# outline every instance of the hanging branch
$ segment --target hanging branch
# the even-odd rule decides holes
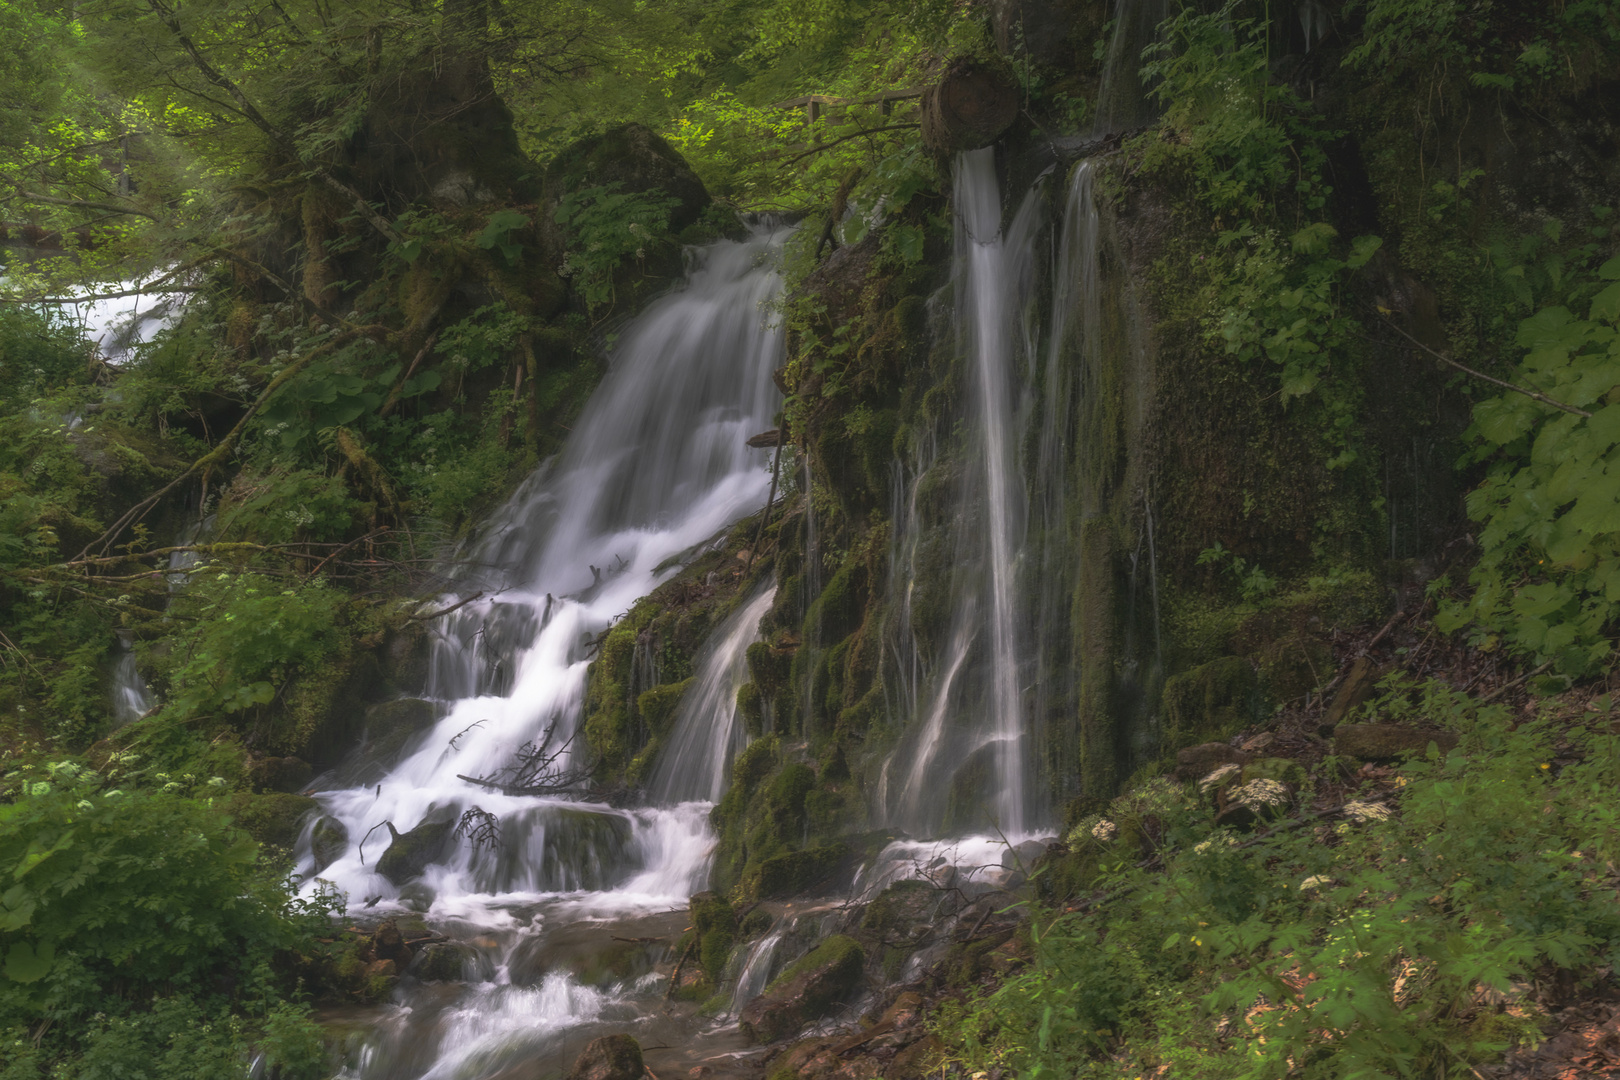
[[[467,838],[475,848],[486,846],[494,847],[499,845],[501,837],[499,819],[493,814],[475,805],[462,814],[452,836],[457,839]]]
[[[100,536],[93,540],[76,556],[76,560],[83,560],[97,546],[105,555],[122,531],[142,518],[162,499],[190,477],[223,461],[235,446],[248,423],[284,384],[319,357],[364,336],[375,338],[386,336],[390,332],[386,326],[374,325],[338,334],[287,365],[271,381],[229,433],[208,453],[199,458],[161,489],[129,509]]]
[[[565,768],[558,763],[572,744],[575,734],[554,749],[550,748],[556,732],[556,721],[545,729],[539,742],[527,742],[515,753],[513,764],[489,776],[475,777],[458,774],[458,779],[509,795],[526,796],[559,794],[576,788],[588,780],[592,769],[579,767]]]
[[[283,151],[300,160],[301,156],[293,139],[270,122],[236,84],[211,64],[181,27],[175,12],[158,0],[147,0],[148,6],[164,23],[204,77],[231,97],[243,117],[270,137]],[[402,242],[402,237],[383,216],[376,211],[357,190],[340,180],[323,166],[312,165],[312,174],[328,186],[351,199],[356,209],[378,232],[394,243]]]
[[[1588,411],[1557,400],[1535,391],[1530,390],[1476,371],[1429,347],[1416,339],[1389,319],[1385,317],[1384,321],[1396,332],[1423,351],[1444,363],[1472,377],[1526,396],[1571,414],[1589,419],[1593,414]]]

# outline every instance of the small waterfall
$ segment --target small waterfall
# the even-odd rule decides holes
[[[1115,0],[1112,30],[1099,91],[1093,131],[1100,135],[1142,127],[1151,122],[1158,114],[1139,73],[1143,50],[1157,39],[1158,26],[1172,13],[1170,0]]]
[[[787,931],[785,920],[752,946],[735,986],[729,1012],[734,1016],[740,1013],[744,1007],[766,989],[777,965],[773,964],[778,949]]]
[[[1042,223],[1039,195],[1031,191],[1003,235],[1001,201],[992,148],[961,154],[956,169],[956,334],[970,373],[972,445],[960,484],[962,493],[951,594],[951,627],[912,713],[910,742],[888,763],[878,788],[889,820],[924,834],[951,827],[965,815],[947,805],[971,780],[942,783],[939,763],[949,761],[981,773],[978,784],[994,824],[1007,834],[1024,833],[1030,819],[1026,727],[1020,680],[1026,672],[1017,594],[1027,514],[1016,449],[1026,370],[1032,367],[1030,343],[1019,316],[1032,292],[1035,242]],[[900,529],[914,544],[918,526],[914,514]],[[915,561],[902,574],[909,592],[919,571]]]
[[[584,919],[645,917],[679,907],[706,884],[713,843],[706,800],[718,796],[740,728],[734,711],[742,658],[772,594],[756,594],[721,628],[674,734],[659,805],[630,810],[577,801],[568,795],[523,796],[466,780],[501,774],[525,745],[550,743],[561,771],[589,766],[581,725],[591,646],[624,612],[767,498],[766,452],[747,448],[746,437],[768,426],[780,400],[770,373],[782,363],[783,333],[767,315],[780,286],[777,262],[787,230],[762,224],[746,242],[723,241],[694,254],[686,287],[653,303],[623,330],[604,381],[585,408],[564,451],[527,480],[464,555],[457,593],[492,592],[437,622],[429,685],[445,715],[375,787],[339,787],[320,794],[324,812],[348,832],[347,849],[319,871],[357,907],[421,911],[431,920],[492,942],[494,978],[447,992],[406,990],[409,1020],[380,1029],[352,1065],[363,1080],[494,1076],[523,1062],[563,1054],[562,1034],[642,1015],[627,984],[583,987],[553,969],[539,979],[512,959]],[[389,843],[384,822],[403,833],[423,823],[450,823],[475,807],[496,827],[479,844],[463,838],[403,887],[378,873],[377,860]],[[313,879],[316,859],[306,836],[299,869]],[[650,656],[635,665],[642,676],[657,674]]]
[[[114,666],[112,678],[112,709],[115,726],[121,727],[143,717],[154,705],[149,688],[140,677],[133,648],[133,636],[127,631],[118,631],[118,656]]]
[[[747,733],[738,715],[737,693],[749,680],[745,651],[757,639],[759,622],[772,605],[776,589],[766,587],[725,620],[712,636],[695,684],[686,692],[678,708],[668,745],[660,752],[648,790],[657,803],[668,804],[697,800],[716,802],[723,796],[732,759],[747,745]]]

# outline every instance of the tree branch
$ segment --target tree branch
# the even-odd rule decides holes
[[[878,135],[896,130],[919,128],[921,123],[907,123],[891,124],[880,128],[860,130],[825,142],[781,162],[778,167],[785,167],[805,158],[833,147],[843,142],[857,137]]]
[[[23,191],[18,197],[26,201],[50,205],[99,210],[115,214],[140,216],[155,222],[159,220],[155,215],[140,209],[102,202],[59,198]]]
[[[1396,332],[1423,351],[1444,363],[1472,377],[1518,393],[1552,406],[1563,411],[1588,419],[1593,414],[1588,411],[1552,398],[1545,395],[1490,376],[1474,370],[1423,344],[1386,317],[1384,321]]]

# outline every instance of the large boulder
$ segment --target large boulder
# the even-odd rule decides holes
[[[596,187],[611,187],[619,194],[662,194],[675,200],[668,226],[675,233],[696,222],[712,200],[701,180],[684,159],[666,140],[645,126],[632,121],[570,145],[557,155],[545,176],[545,203],[553,213],[565,193]]]
[[[281,793],[253,795],[239,793],[226,802],[224,808],[253,839],[267,846],[292,852],[300,838],[306,818],[319,809],[319,803],[314,799],[298,795]]]
[[[739,1017],[740,1028],[745,1036],[755,1043],[768,1043],[784,1038],[827,1014],[851,996],[859,987],[866,956],[860,944],[847,936],[837,935],[828,939],[781,974],[764,993],[746,1006]]]
[[[646,1071],[640,1046],[635,1038],[625,1033],[600,1037],[589,1043],[577,1059],[569,1076],[569,1080],[642,1080]]]
[[[393,839],[377,863],[377,872],[399,887],[421,875],[429,865],[442,861],[453,849],[454,814],[450,811],[430,812],[427,818],[406,833],[399,833],[390,822],[388,827]]]
[[[311,836],[311,849],[314,863],[313,872],[318,875],[335,862],[347,851],[350,839],[348,828],[339,820],[328,815],[322,817],[315,823]]]
[[[922,137],[930,150],[944,154],[979,149],[990,145],[1013,124],[1019,113],[1019,91],[1016,83],[1002,67],[965,57],[952,63],[936,84],[926,89],[921,99]]]

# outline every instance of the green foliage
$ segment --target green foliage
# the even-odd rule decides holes
[[[1520,721],[1503,707],[1482,707],[1440,683],[1398,683],[1380,706],[1399,718],[1436,720],[1462,736],[1458,750],[1406,763],[1392,797],[1352,799],[1338,823],[1279,829],[1249,844],[1214,826],[1206,800],[1154,798],[1151,816],[1163,871],[1145,870],[1124,840],[1131,807],[1122,800],[1109,811],[1121,826],[1091,834],[1102,865],[1089,885],[1105,897],[1096,914],[1039,914],[1030,932],[1037,963],[943,1020],[936,1029],[957,1056],[976,1069],[999,1065],[1021,1076],[1129,1077],[1168,1065],[1171,1074],[1216,1078],[1463,1076],[1516,1042],[1539,1039],[1535,1007],[1521,995],[1530,978],[1555,967],[1587,974],[1620,947],[1620,919],[1598,885],[1614,844],[1616,811],[1608,792],[1620,778],[1620,741],[1603,726],[1562,730],[1545,720]],[[1485,1001],[1511,1002],[1505,1013]]]
[[[1479,560],[1471,573],[1472,596],[1446,606],[1437,624],[1452,631],[1473,623],[1479,645],[1503,644],[1574,677],[1609,667],[1613,629],[1620,608],[1620,405],[1614,401],[1620,382],[1620,259],[1611,259],[1598,272],[1609,284],[1593,297],[1584,320],[1563,306],[1548,308],[1521,323],[1517,343],[1527,351],[1512,381],[1587,414],[1580,415],[1511,391],[1480,402],[1474,409],[1475,459],[1491,462],[1487,478],[1468,498],[1469,515],[1481,523]]]
[[[569,240],[560,274],[569,280],[592,309],[610,303],[614,297],[614,274],[625,260],[633,258],[638,265],[644,263],[650,248],[667,234],[670,213],[678,204],[676,199],[666,195],[619,192],[617,181],[566,194],[556,212],[556,219],[565,229]]]
[[[1265,573],[1257,563],[1251,563],[1227,549],[1217,541],[1212,547],[1204,549],[1197,558],[1197,565],[1213,565],[1224,568],[1229,575],[1237,581],[1244,601],[1253,604],[1263,601],[1276,591],[1280,583],[1277,579]]]
[[[265,1019],[273,1054],[291,1076],[317,1077],[319,1043],[302,1009],[286,1004],[271,962],[286,951],[315,949],[314,938],[326,932],[337,898],[323,893],[311,902],[296,900],[258,863],[256,847],[207,800],[188,794],[186,784],[171,780],[160,790],[145,789],[142,777],[125,773],[117,789],[105,778],[69,760],[13,769],[5,774],[0,807],[0,944],[4,965],[0,988],[0,1029],[50,1030],[45,1055],[71,1061],[62,1075],[76,1078],[141,1076],[167,1080],[223,1076],[241,1063],[256,1025]],[[224,790],[217,778],[199,791]]]
[[[301,672],[310,670],[329,656],[338,633],[335,622],[344,601],[344,595],[317,582],[295,589],[257,573],[198,574],[175,607],[195,622],[177,646],[166,673],[171,693],[163,711],[166,719],[237,712],[270,702],[279,688]]]

